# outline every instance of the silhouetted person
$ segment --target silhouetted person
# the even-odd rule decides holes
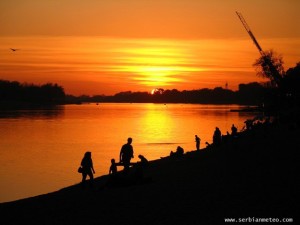
[[[231,134],[233,137],[237,136],[237,129],[233,123],[231,129]]]
[[[133,148],[131,144],[132,142],[132,138],[128,138],[127,141],[127,143],[123,145],[120,151],[120,162],[123,163],[124,167],[124,172],[127,172],[129,168],[131,159],[132,158],[134,157],[133,153]]]
[[[81,162],[82,170],[82,185],[85,186],[86,181],[86,177],[89,176],[90,180],[90,185],[94,184],[93,183],[93,175],[95,172],[94,168],[93,167],[93,163],[91,155],[91,152],[86,152]]]
[[[136,182],[140,182],[143,181],[144,177],[144,174],[145,170],[149,163],[147,159],[142,155],[140,155],[137,157],[141,160],[138,162],[137,161],[135,173],[134,176],[134,178]]]
[[[248,130],[251,130],[253,126],[253,120],[249,119],[244,122],[246,126],[247,131]]]
[[[211,147],[211,144],[207,142],[205,142],[205,143],[207,147]]]
[[[109,170],[109,174],[115,175],[117,172],[117,166],[115,160],[116,159],[111,159],[111,165]]]
[[[119,178],[118,174],[117,173],[117,165],[115,161],[115,159],[111,159],[111,165],[109,169],[109,174],[107,182],[105,186],[103,187],[107,186],[105,187],[113,187],[118,186],[120,181]],[[101,189],[104,187],[100,188]]]
[[[176,150],[176,152],[171,151],[170,154],[170,156],[175,157],[179,157],[183,155],[184,153],[184,149],[180,146],[178,146]]]
[[[147,165],[148,164],[148,160],[142,155],[139,155],[138,158],[142,161],[138,162],[144,165]]]
[[[196,135],[195,135],[196,149],[198,152],[200,149],[200,143],[201,139]]]
[[[184,149],[180,146],[178,146],[176,152],[177,154],[181,156],[182,155],[184,154]]]
[[[213,144],[218,146],[219,145],[221,144],[222,137],[220,129],[217,127],[216,126],[213,136]]]

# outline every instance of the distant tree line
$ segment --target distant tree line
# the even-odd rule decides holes
[[[283,73],[283,69],[279,70],[281,73],[280,86],[274,86],[273,80],[263,83],[254,82],[246,84],[240,84],[237,91],[233,91],[225,88],[219,87],[212,89],[207,88],[195,90],[186,90],[180,91],[176,89],[166,90],[159,88],[152,94],[148,92],[135,92],[127,91],[118,93],[112,96],[99,95],[89,96],[85,95],[74,97],[76,96],[68,95],[66,97],[67,102],[72,103],[97,102],[117,102],[140,103],[189,103],[212,104],[231,104],[254,105],[272,110],[278,108],[287,108],[295,105],[299,107],[300,103],[300,61],[295,67],[289,69]],[[281,67],[283,65],[277,64]]]
[[[16,81],[12,81],[0,80],[0,98],[1,108],[18,107],[29,107],[50,105],[65,104],[65,93],[63,87],[56,84],[49,83],[41,85],[37,85],[24,83],[23,84]]]
[[[129,91],[123,92],[118,93],[112,96],[98,95],[90,96],[84,95],[76,97],[71,95],[66,96],[67,101],[74,103],[92,102],[101,103],[99,102],[138,103],[190,103],[213,104],[234,104],[257,105],[261,105],[264,100],[264,96],[268,95],[269,90],[261,84],[254,82],[255,83],[243,84],[239,84],[239,91],[234,91],[227,89],[223,89],[222,87],[218,87],[211,89],[206,88],[197,90],[186,90],[180,91],[176,89],[169,90],[165,90],[161,88],[153,94],[146,92],[133,92]]]
[[[299,107],[300,103],[300,62],[293,68],[291,68],[282,74],[280,74],[280,85],[274,86],[271,78],[269,82],[263,83],[259,83],[255,82],[246,84],[240,84],[237,91],[233,91],[226,88],[218,87],[211,89],[206,88],[195,90],[186,90],[180,91],[176,89],[166,90],[159,88],[153,93],[145,92],[133,92],[131,91],[121,92],[111,96],[101,95],[96,95],[92,96],[84,95],[80,96],[66,95],[63,88],[56,84],[49,83],[41,85],[28,84],[26,83],[22,84],[16,81],[12,81],[0,80],[0,108],[12,106],[33,106],[46,105],[69,104],[91,102],[101,103],[102,102],[115,102],[119,103],[123,102],[132,103],[188,103],[211,104],[230,104],[253,105],[266,108],[278,108],[295,106]]]

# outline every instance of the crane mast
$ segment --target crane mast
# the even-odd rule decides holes
[[[251,38],[258,49],[261,55],[264,56],[265,56],[265,55],[261,47],[253,34],[249,26],[246,22],[241,13],[236,11],[236,13],[243,25],[246,30]]]
[[[236,13],[243,25],[249,35],[257,48],[262,57],[264,61],[264,68],[266,65],[269,69],[270,73],[270,75],[268,75],[271,79],[275,81],[276,85],[279,86],[282,78],[280,74],[272,62],[271,58],[264,52],[256,39],[249,26],[246,22],[241,13],[236,11]]]

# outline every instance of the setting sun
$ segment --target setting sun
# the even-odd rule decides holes
[[[154,95],[156,93],[158,89],[157,88],[153,88],[155,89],[152,89],[151,94]]]
[[[165,41],[153,40],[150,42],[142,43],[140,44],[145,46],[150,45],[149,47],[135,47],[123,49],[119,49],[119,52],[125,56],[120,59],[116,59],[124,65],[118,68],[118,71],[123,72],[127,72],[132,74],[134,80],[143,85],[152,87],[155,86],[168,86],[173,85],[182,81],[181,77],[184,73],[193,72],[202,70],[195,65],[194,66],[191,60],[193,57],[192,52],[182,46],[177,46],[171,41]],[[161,47],[155,47],[157,46],[163,46]]]
[[[300,29],[300,0],[71,0],[0,0],[0,207],[2,224],[69,224],[76,225],[109,224],[113,225],[168,224],[215,224],[230,222],[294,222],[297,175],[294,171],[298,162],[295,156],[300,144],[299,114],[300,110]]]
[[[39,84],[48,82],[61,84],[67,94],[78,95],[108,95],[126,91],[143,91],[155,88],[186,90],[206,88],[225,87],[236,91],[241,83],[260,82],[265,80],[257,76],[252,64],[259,57],[259,53],[234,12],[240,10],[251,27],[263,50],[273,49],[284,57],[285,68],[290,68],[296,65],[299,58],[300,39],[296,27],[299,20],[299,3],[295,1],[291,3],[284,1],[275,5],[271,0],[259,1],[236,1],[230,0],[222,5],[219,0],[205,1],[176,0],[146,1],[135,0],[121,1],[88,1],[89,3],[78,1],[73,4],[68,4],[69,0],[61,1],[58,7],[54,1],[47,0],[43,1],[1,0],[0,7],[3,17],[0,21],[0,79]],[[11,49],[21,49],[12,53]],[[264,10],[267,4],[268,11]]]

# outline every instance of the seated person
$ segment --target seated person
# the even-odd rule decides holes
[[[170,156],[173,156],[178,157],[183,155],[184,153],[184,149],[180,146],[178,146],[176,150],[176,152],[171,151],[170,154]]]

